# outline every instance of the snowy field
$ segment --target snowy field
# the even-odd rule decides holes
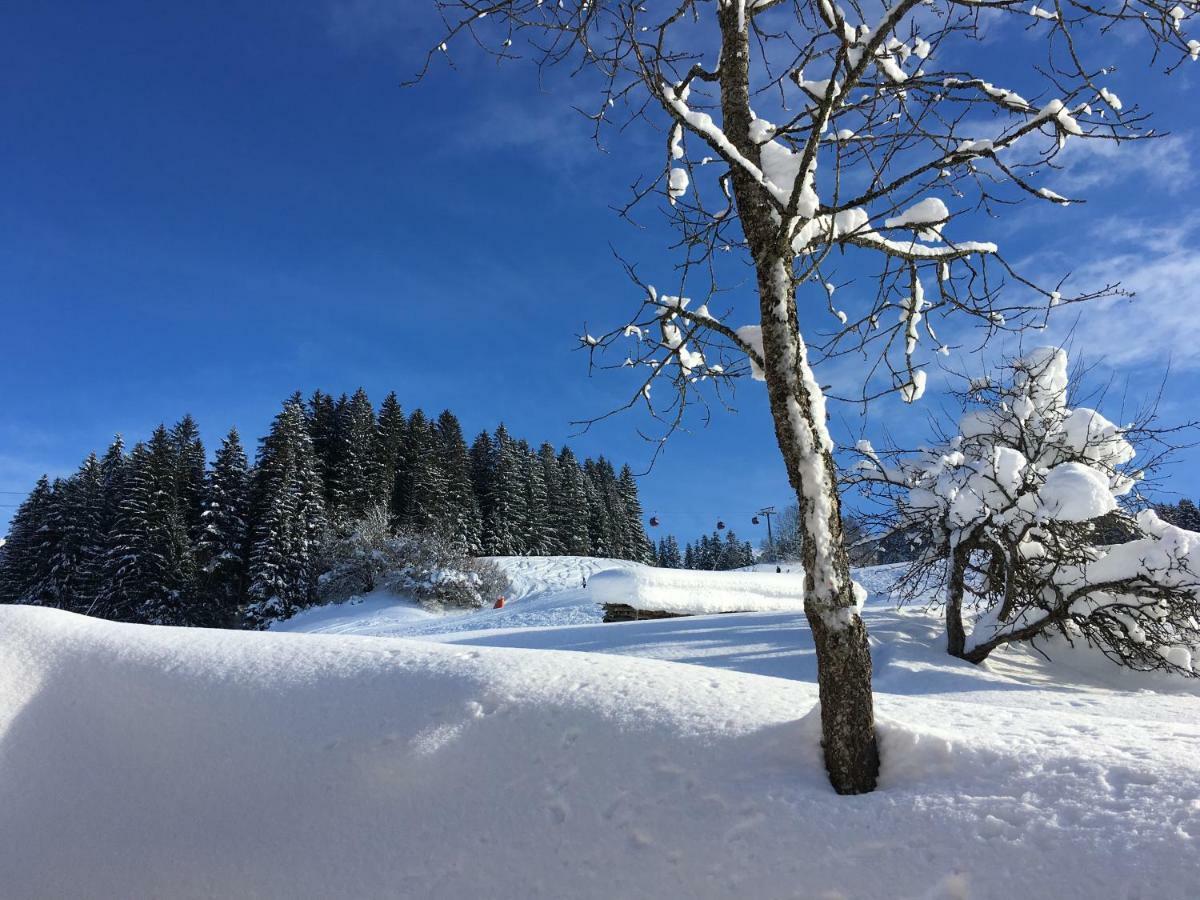
[[[974,898],[1195,898],[1200,895],[1200,698],[1186,681],[1125,675],[1080,653],[1051,664],[1028,652],[1004,651],[979,668],[945,656],[936,620],[917,610],[895,611],[887,600],[888,567],[857,573],[871,594],[864,612],[872,637],[883,759],[880,791],[861,797],[837,797],[827,785],[820,761],[811,637],[799,612],[762,612],[605,625],[582,580],[616,561],[505,559],[514,588],[505,609],[435,617],[400,599],[380,597],[306,613],[269,634],[118,625],[36,607],[0,607],[0,893],[4,897],[529,897]]]

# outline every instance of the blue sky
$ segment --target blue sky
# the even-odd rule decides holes
[[[667,272],[667,235],[650,209],[645,230],[632,229],[611,212],[636,176],[662,165],[658,134],[616,138],[607,155],[590,146],[588,124],[569,110],[580,88],[562,78],[542,83],[524,66],[497,67],[468,53],[418,89],[399,87],[434,34],[419,0],[344,2],[225,4],[86,3],[8,4],[0,15],[0,171],[4,172],[0,206],[0,491],[25,492],[40,473],[65,474],[119,430],[133,441],[190,410],[212,446],[231,424],[256,437],[292,390],[366,391],[377,401],[394,388],[407,408],[454,409],[470,434],[505,421],[513,433],[644,466],[650,455],[633,416],[615,417],[580,437],[569,423],[622,402],[631,384],[616,373],[590,377],[574,340],[584,324],[617,325],[637,300],[609,249]],[[1125,280],[1141,297],[1085,313],[1075,327],[1075,345],[1113,370],[1131,399],[1155,390],[1169,359],[1174,371],[1161,408],[1166,420],[1194,417],[1200,334],[1200,213],[1193,167],[1199,68],[1185,66],[1169,79],[1144,67],[1144,48],[1122,43],[1112,50],[1123,66],[1112,82],[1123,98],[1140,100],[1173,136],[1120,154],[1076,153],[1057,183],[1091,198],[1087,207],[1022,209],[986,235],[1037,270]],[[748,518],[759,505],[789,502],[760,385],[748,384],[737,393],[737,410],[675,437],[642,488],[645,506],[681,537],[692,537],[722,517],[748,539],[761,537]],[[916,412],[884,402],[865,425],[917,436],[939,403],[935,394]],[[997,36],[995,52],[1026,54],[1037,38],[1014,28]],[[1192,453],[1173,472],[1172,487],[1185,494],[1200,494]],[[865,426],[847,410],[834,412],[844,435]],[[0,493],[0,526],[6,518],[19,493]]]

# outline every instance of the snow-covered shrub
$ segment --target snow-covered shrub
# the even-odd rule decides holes
[[[501,569],[493,562],[464,555],[451,540],[434,534],[390,533],[385,510],[375,509],[346,536],[331,538],[326,544],[319,590],[321,599],[327,602],[337,602],[381,588],[425,602],[448,606],[479,607],[489,603],[509,589],[508,582]]]
[[[1094,409],[1068,406],[1067,354],[1060,348],[1044,347],[1006,365],[1002,379],[973,381],[967,395],[973,407],[958,421],[958,433],[938,446],[885,462],[868,442],[859,442],[863,483],[893,503],[898,527],[920,535],[921,555],[905,582],[911,593],[928,586],[930,579],[944,579],[949,652],[978,663],[999,645],[1056,633],[1071,641],[1081,640],[1122,664],[1139,670],[1164,669],[1196,675],[1192,660],[1200,646],[1200,534],[1169,525],[1150,509],[1132,516],[1118,502],[1141,479],[1132,438],[1135,427],[1118,427]],[[1132,539],[1117,546],[1099,542],[1096,523],[1119,521]],[[963,623],[964,606],[980,612],[969,635]]]

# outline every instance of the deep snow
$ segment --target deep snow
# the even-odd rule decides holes
[[[865,569],[856,576],[874,595],[864,611],[872,634],[884,765],[879,792],[847,799],[831,793],[820,766],[811,645],[801,613],[760,613],[604,625],[581,583],[586,561],[517,560],[513,600],[504,610],[415,621],[377,597],[362,604],[362,629],[418,633],[437,642],[352,635],[354,606],[310,613],[307,626],[342,634],[244,633],[118,625],[45,609],[0,606],[0,894],[6,897],[208,896],[1002,898],[1195,898],[1200,880],[1200,700],[1188,682],[1131,678],[1092,661],[1084,668],[1013,651],[980,669],[944,656],[936,621],[919,610],[892,610],[883,593],[894,571]]]

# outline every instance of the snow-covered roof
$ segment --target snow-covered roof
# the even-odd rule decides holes
[[[627,604],[637,609],[684,614],[707,614],[744,611],[803,610],[804,578],[800,574],[729,571],[696,571],[645,567],[634,569],[614,569],[598,572],[589,579],[588,588],[597,603]]]

